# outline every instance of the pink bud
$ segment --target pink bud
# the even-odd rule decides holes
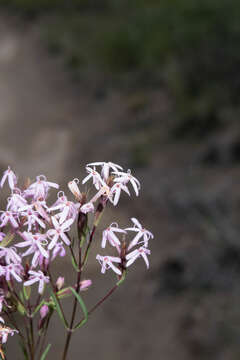
[[[64,283],[64,277],[58,277],[57,281],[56,282],[56,287],[58,291],[63,287]]]
[[[47,305],[45,304],[41,307],[40,311],[40,315],[41,319],[45,318],[49,311],[49,309]]]
[[[80,282],[80,291],[87,290],[87,288],[91,286],[92,282],[89,278],[88,280],[84,280]]]

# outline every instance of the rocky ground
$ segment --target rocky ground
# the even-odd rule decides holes
[[[92,161],[111,160],[128,167],[139,163],[133,155],[133,145],[150,133],[149,142],[142,144],[150,149],[143,167],[136,167],[135,174],[142,182],[143,187],[141,197],[121,200],[120,206],[112,212],[108,211],[104,222],[118,221],[123,227],[131,216],[139,217],[153,232],[156,238],[152,242],[151,269],[146,273],[143,263],[139,261],[129,274],[129,278],[119,291],[91,319],[85,328],[74,335],[70,359],[82,358],[103,360],[114,359],[145,359],[182,360],[201,359],[232,360],[239,359],[240,314],[238,305],[240,297],[239,277],[240,271],[239,218],[239,127],[237,123],[213,134],[205,140],[191,139],[183,142],[169,137],[171,102],[161,88],[131,94],[112,88],[104,89],[104,84],[96,84],[93,79],[74,82],[59,59],[49,56],[42,43],[37,24],[25,24],[2,13],[0,19],[0,166],[3,171],[9,163],[21,177],[32,177],[44,173],[50,179],[66,186],[66,181],[75,177],[82,177],[84,164]],[[111,285],[111,276],[102,277],[93,256],[87,276],[93,279],[93,286],[87,295],[92,303]],[[52,327],[51,337],[56,345],[50,353],[53,358],[60,358],[63,336],[59,321],[56,319]],[[21,359],[15,348],[9,346],[9,359]],[[64,260],[60,268],[68,269],[67,277],[71,277],[71,266]],[[153,127],[148,127],[149,120]]]

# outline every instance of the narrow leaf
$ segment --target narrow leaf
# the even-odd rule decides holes
[[[58,301],[55,294],[54,295],[53,291],[51,291],[52,297],[57,311],[59,316],[63,323],[66,329],[67,327],[68,329],[68,325],[66,320],[59,305]]]
[[[74,329],[77,329],[84,325],[88,320],[88,312],[84,302],[83,301],[80,295],[71,287],[70,288],[70,289],[74,295],[77,299],[81,307],[84,314],[84,318],[85,317]]]
[[[40,360],[45,360],[48,353],[50,349],[51,345],[52,344],[48,344],[48,345],[41,357]]]

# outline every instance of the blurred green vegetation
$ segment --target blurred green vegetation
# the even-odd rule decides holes
[[[74,70],[75,74],[81,74],[87,68],[93,68],[101,73],[121,79],[127,79],[128,86],[165,86],[173,100],[175,107],[175,124],[172,134],[180,138],[187,136],[203,137],[222,126],[230,119],[237,117],[239,112],[240,70],[240,0],[232,0],[111,0],[0,0],[3,5],[27,17],[44,17],[43,32],[50,52],[63,54],[67,66]]]

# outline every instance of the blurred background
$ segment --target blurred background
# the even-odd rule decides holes
[[[151,244],[150,271],[140,260],[130,269],[127,280],[108,302],[94,314],[86,326],[74,334],[69,358],[129,360],[141,359],[184,360],[240,360],[240,228],[239,224],[240,132],[239,114],[240,68],[240,1],[233,0],[0,0],[0,171],[11,165],[20,177],[34,177],[43,173],[52,181],[58,181],[65,190],[68,180],[76,177],[83,178],[85,164],[92,161],[113,161],[133,170],[142,183],[142,191],[139,198],[122,198],[118,207],[108,211],[102,225],[116,221],[123,227],[129,226],[129,217],[135,216],[156,236]],[[93,285],[86,295],[92,305],[111,285],[113,281],[112,273],[102,277],[94,258],[100,246],[96,243],[86,278],[93,279]],[[48,358],[60,358],[64,333],[57,317],[51,329],[52,349]],[[10,359],[22,359],[12,338],[8,345]],[[59,270],[64,269],[70,279],[72,270],[66,259],[62,260]]]

